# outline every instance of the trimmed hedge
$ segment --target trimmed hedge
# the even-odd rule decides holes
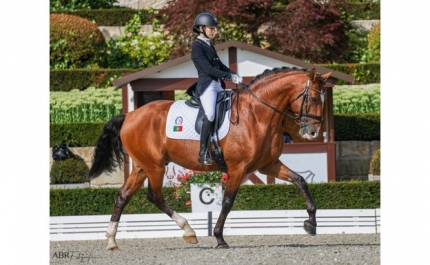
[[[112,86],[111,82],[116,79],[120,78],[124,73],[131,73],[136,72],[142,69],[72,69],[66,69],[64,70],[50,70],[50,91],[63,91],[67,92],[76,89],[83,90],[89,87],[103,88],[107,87]]]
[[[369,209],[380,208],[380,181],[351,181],[349,182],[336,182],[313,184],[308,184],[310,192],[317,209]],[[51,189],[50,194],[50,216],[98,215],[108,215],[112,214],[115,202],[119,188],[83,188],[81,189]],[[233,210],[263,210],[306,209],[306,205],[303,197],[298,188],[293,185],[278,184],[266,185],[257,184],[255,185],[242,185],[237,195],[235,202],[233,206]],[[162,213],[155,206],[146,200],[146,196],[147,188],[142,188],[133,197],[124,210],[123,214]],[[185,199],[176,199],[173,194],[175,189],[171,187],[163,187],[163,193],[167,204],[173,209],[178,212],[191,212],[191,206],[185,206]]]
[[[373,113],[369,114],[339,115],[334,115],[335,141],[346,141],[350,140],[359,141],[367,141],[380,140],[380,113]],[[61,143],[65,143],[71,147],[80,147],[95,146],[99,136],[105,124],[106,123],[97,123],[83,123],[61,124],[50,124],[50,148]]]
[[[334,121],[335,141],[367,141],[380,140],[380,113],[370,113],[368,114],[360,114],[338,115],[334,115]]]
[[[320,65],[320,66],[335,70],[340,72],[354,76],[355,78],[354,82],[351,84],[345,81],[339,79],[336,84],[339,85],[354,85],[365,84],[380,83],[380,63],[368,63],[364,64],[336,64]]]
[[[148,10],[141,9],[121,8],[116,8],[114,9],[100,9],[90,10],[90,9],[71,11],[62,11],[61,13],[74,15],[82,17],[92,21],[99,26],[125,26],[135,15],[139,15],[143,25],[144,24],[152,24],[148,17]],[[60,13],[58,12],[50,12],[53,13]]]
[[[65,143],[70,147],[80,147],[95,146],[97,142],[98,138],[102,131],[105,124],[100,122],[98,123],[82,123],[60,124],[50,124],[50,148],[58,144]]]
[[[144,69],[65,69],[63,70],[50,70],[50,91],[69,91],[73,89],[83,90],[89,87],[94,87],[98,88],[111,86],[111,82],[116,79],[120,78],[123,74],[127,74],[137,72]],[[355,78],[353,85],[363,84],[380,83],[380,63],[370,63],[366,64],[353,64],[319,65],[321,66],[354,76]],[[337,84],[341,85],[350,84],[347,82],[342,80],[338,80]]]

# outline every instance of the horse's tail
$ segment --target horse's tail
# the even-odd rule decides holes
[[[106,123],[100,136],[97,142],[93,155],[93,162],[88,174],[87,180],[97,177],[105,171],[109,172],[113,172],[118,165],[122,168],[126,153],[123,150],[123,146],[120,137],[120,131],[122,126],[125,119],[125,114],[121,114],[114,117]]]

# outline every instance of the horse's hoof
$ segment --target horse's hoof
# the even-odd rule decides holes
[[[198,242],[197,237],[195,236],[183,236],[184,241],[191,244],[197,244]]]
[[[315,236],[316,234],[316,225],[312,225],[307,219],[305,222],[304,220],[304,229],[307,233],[308,234],[312,236]]]
[[[108,251],[111,250],[112,251],[119,250],[118,246],[110,246],[106,247],[107,252]]]
[[[229,246],[225,243],[223,244],[218,244],[216,247],[216,249],[229,249]]]

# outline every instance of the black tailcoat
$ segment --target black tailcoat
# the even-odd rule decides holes
[[[230,76],[230,73],[234,73],[226,66],[221,62],[213,45],[210,46],[200,39],[198,38],[192,43],[192,49],[191,58],[197,70],[198,74],[198,78],[196,90],[196,96],[199,97],[209,85],[213,79],[216,81],[219,79],[223,88],[225,89],[225,82],[222,80],[229,80]]]

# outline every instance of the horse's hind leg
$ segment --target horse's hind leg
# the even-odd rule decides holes
[[[165,213],[175,221],[178,225],[178,226],[184,230],[183,238],[185,242],[193,244],[197,244],[198,242],[195,231],[191,227],[188,223],[188,221],[177,213],[166,204],[162,195],[162,191],[161,187],[162,187],[163,174],[161,174],[161,181],[152,181],[148,181],[148,186],[147,199],[152,203],[159,209]]]
[[[118,192],[116,201],[115,202],[114,211],[111,217],[108,229],[106,233],[106,236],[108,240],[108,245],[106,250],[114,250],[118,249],[115,239],[120,218],[123,210],[137,190],[142,187],[143,183],[147,176],[143,170],[137,165],[133,165],[133,168],[131,173],[127,179],[126,183],[122,186]]]
[[[288,181],[292,183],[299,188],[302,193],[304,197],[306,202],[309,219],[304,221],[304,229],[308,234],[312,235],[316,235],[316,229],[317,225],[316,220],[316,208],[313,201],[309,191],[307,183],[303,177],[291,170],[286,166],[279,160],[278,160],[273,163],[259,170],[260,173],[268,175],[274,176],[282,180]]]
[[[214,236],[216,237],[217,243],[216,248],[222,248],[224,249],[229,247],[223,237],[223,231],[226,219],[232,208],[238,191],[240,185],[243,177],[243,173],[237,173],[233,171],[229,171],[229,179],[226,185],[223,197],[222,204],[222,208],[218,220],[214,229]],[[238,172],[242,172],[239,169]]]

